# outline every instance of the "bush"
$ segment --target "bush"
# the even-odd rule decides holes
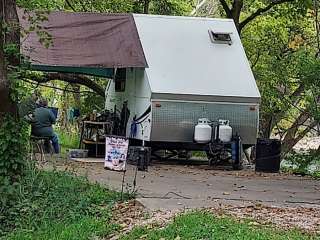
[[[110,207],[112,203],[120,198],[120,194],[108,190],[96,184],[90,184],[88,180],[80,177],[76,177],[69,173],[63,172],[54,172],[38,171],[32,164],[27,166],[27,173],[21,182],[19,194],[14,204],[3,213],[0,217],[0,239],[32,239],[91,239],[92,235],[100,236],[104,236],[110,233],[115,226],[109,223],[111,214]]]
[[[2,120],[0,124],[0,214],[6,206],[10,204],[10,200],[16,196],[15,191],[18,189],[21,178],[24,173],[25,161],[27,157],[28,149],[28,128],[27,124],[23,121],[17,120],[10,116],[5,116]]]
[[[287,167],[287,171],[288,170],[295,174],[305,175],[309,175],[316,176],[314,177],[320,176],[320,172],[316,169],[311,169],[310,171],[310,166],[314,165],[319,167],[320,163],[320,158],[319,154],[315,151],[313,150],[309,150],[311,151],[297,153],[293,153],[291,154],[285,159],[291,166]]]

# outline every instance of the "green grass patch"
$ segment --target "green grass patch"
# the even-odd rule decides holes
[[[176,217],[173,222],[166,227],[162,229],[135,228],[132,232],[125,236],[122,236],[121,240],[142,239],[155,240],[164,239],[168,240],[175,239],[189,239],[187,240],[197,239],[233,240],[237,240],[241,239],[246,240],[303,240],[320,239],[319,236],[313,236],[304,234],[298,231],[293,230],[283,231],[263,226],[254,226],[247,222],[242,223],[230,217],[224,217],[220,218],[216,217],[211,213],[200,211],[202,212],[193,212]]]
[[[57,131],[57,132],[62,153],[66,153],[67,149],[78,149],[79,147],[80,138],[80,134],[73,132]]]
[[[16,240],[29,239],[41,239],[78,240],[91,239],[95,236],[105,236],[111,233],[117,227],[110,223],[112,204],[119,199],[119,194],[115,192],[107,190],[99,185],[90,183],[84,178],[73,176],[72,174],[63,172],[50,172],[33,170],[28,173],[23,182],[17,200],[7,209],[0,211],[0,239]]]

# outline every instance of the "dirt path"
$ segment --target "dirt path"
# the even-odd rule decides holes
[[[191,166],[158,164],[150,167],[148,172],[137,172],[137,203],[138,209],[134,207],[118,206],[120,212],[125,211],[118,219],[126,229],[130,230],[134,226],[141,224],[164,224],[176,214],[192,209],[207,209],[215,213],[232,215],[238,218],[252,218],[256,220],[253,224],[274,223],[283,227],[296,227],[306,230],[317,231],[320,227],[320,181],[306,177],[292,176],[284,174],[257,174],[253,170],[231,171],[212,170],[205,166]],[[122,173],[103,170],[103,163],[94,163],[88,164],[73,162],[67,164],[59,164],[55,166],[59,169],[66,169],[88,177],[92,181],[97,182],[113,189],[121,190]],[[128,166],[125,181],[125,193],[133,190],[133,182],[135,171],[134,166]],[[135,219],[134,223],[130,223],[131,219]],[[52,168],[51,164],[45,168]]]
[[[137,172],[137,199],[146,207],[151,210],[170,210],[192,208],[198,208],[215,206],[219,202],[230,205],[241,206],[249,205],[260,203],[268,206],[289,207],[305,207],[320,208],[320,181],[306,177],[292,176],[284,174],[262,174],[256,173],[252,170],[232,171],[210,170],[205,166],[195,166],[167,165],[160,164],[150,167],[148,172]],[[79,163],[68,164],[68,168],[82,175],[86,175],[91,181],[95,181],[117,190],[121,190],[122,173],[108,171],[104,170],[102,163],[89,164]],[[133,181],[135,170],[133,166],[128,166],[124,187],[125,191],[133,191]]]

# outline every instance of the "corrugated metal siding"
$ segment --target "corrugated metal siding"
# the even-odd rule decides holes
[[[205,117],[211,120],[225,119],[229,120],[234,132],[240,135],[244,144],[255,144],[257,136],[259,109],[257,104],[245,104],[223,103],[209,103],[165,101],[153,101],[152,108],[152,120],[151,141],[158,141],[183,142],[192,142],[193,138],[194,128],[199,118]],[[162,107],[156,107],[156,103],[160,104]],[[250,107],[255,107],[254,111],[250,110]]]

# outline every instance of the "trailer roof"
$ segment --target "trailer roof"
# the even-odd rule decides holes
[[[227,96],[239,98],[251,98],[254,102],[258,102],[260,98],[260,94],[258,89],[247,58],[235,26],[232,20],[226,19],[219,19],[148,15],[134,14],[134,18],[145,55],[149,68],[145,68],[150,84],[151,90],[157,97],[161,98],[161,93],[166,98],[179,99],[179,96],[185,96],[196,95],[198,100],[212,99],[213,96]],[[213,43],[210,39],[208,30],[231,33],[232,45]]]
[[[46,21],[41,22],[42,29],[52,37],[52,42],[47,48],[39,41],[40,39],[36,31],[32,31],[21,38],[22,46],[22,53],[29,58],[34,69],[39,70],[48,71],[69,72],[84,73],[94,75],[111,77],[113,74],[113,68],[142,67],[148,67],[146,62],[132,14],[113,14],[91,13],[79,13],[55,11],[48,14]],[[36,17],[34,12],[30,12],[18,8],[18,12],[21,24],[26,31],[32,26],[32,19]]]

